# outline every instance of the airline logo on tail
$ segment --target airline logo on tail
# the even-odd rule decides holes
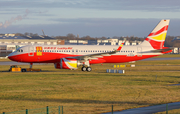
[[[169,21],[171,20],[161,20],[160,22],[148,36],[145,40],[149,42],[154,49],[162,49],[163,48],[166,36],[169,24]]]

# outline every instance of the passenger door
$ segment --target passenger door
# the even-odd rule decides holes
[[[29,52],[28,55],[30,56],[34,56],[34,46],[30,46],[29,48]]]
[[[137,56],[140,57],[142,56],[142,47],[137,47]]]

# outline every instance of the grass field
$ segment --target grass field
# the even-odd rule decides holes
[[[41,68],[43,72],[10,73],[12,72],[0,72],[0,113],[5,112],[9,112],[22,110],[29,109],[42,108],[48,106],[64,106],[64,113],[66,114],[75,113],[73,114],[82,113],[91,114],[98,113],[107,112],[111,111],[111,105],[114,105],[114,110],[123,110],[132,108],[141,107],[180,101],[180,86],[168,86],[174,84],[180,84],[180,60],[171,60],[165,61],[140,61],[135,63],[137,67],[133,68],[117,68],[120,69],[124,69],[126,74],[110,73],[105,73],[107,69],[113,69],[114,64],[92,65],[93,72],[83,72],[79,70],[62,70],[54,69],[53,64],[35,65],[32,67],[37,68]],[[9,65],[5,66],[0,66],[0,70],[5,70],[9,69]],[[30,66],[26,66],[20,65],[24,68]]]
[[[180,54],[166,54],[162,55],[155,57],[153,58],[169,58],[176,57],[180,57]]]
[[[12,61],[7,58],[6,59],[4,58],[2,59],[0,59],[0,63],[2,61]]]

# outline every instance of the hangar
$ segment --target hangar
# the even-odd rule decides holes
[[[15,36],[15,34],[0,34],[0,57],[5,57],[9,54],[14,51],[19,47],[26,45],[57,45],[57,42],[58,40],[54,38],[48,36],[42,35],[44,36],[38,35],[40,36]]]
[[[57,45],[57,39],[47,36],[15,36],[15,34],[6,34],[4,35],[0,34],[0,44],[3,45],[10,45],[8,44],[15,45],[32,45],[36,44],[39,45],[37,44],[42,45],[42,44],[45,45]]]

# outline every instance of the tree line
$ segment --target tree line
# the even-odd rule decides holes
[[[111,38],[110,37],[92,37],[87,35],[87,36],[80,37],[75,35],[71,33],[70,33],[65,36],[50,36],[59,40],[103,40],[110,39]],[[166,48],[167,47],[180,47],[180,39],[178,40],[172,40],[178,37],[180,38],[180,36],[167,36],[164,44]],[[147,37],[142,37],[128,36],[124,37],[122,36],[118,37],[120,36],[113,36],[115,37],[111,37],[113,39],[125,40],[130,41],[142,41]],[[36,32],[35,34],[26,32],[27,33],[21,34],[23,33],[17,33],[14,35],[19,36],[39,36]]]

